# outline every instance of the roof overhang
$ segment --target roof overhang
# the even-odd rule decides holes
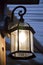
[[[39,4],[39,0],[17,0],[19,1],[15,0],[1,0],[1,2],[3,2],[5,4]]]

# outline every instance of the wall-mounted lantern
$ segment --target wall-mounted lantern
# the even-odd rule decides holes
[[[15,8],[12,12],[12,16],[11,20],[12,18],[11,22],[13,22],[14,11],[18,8],[23,8],[24,9],[24,13],[23,14],[21,10],[19,13],[20,18],[19,22],[18,22],[14,25],[9,28],[8,29],[9,32],[11,36],[10,35],[11,43],[11,53],[9,55],[14,58],[18,58],[25,59],[35,57],[34,53],[33,40],[33,35],[35,32],[31,26],[27,23],[24,22],[23,16],[26,12],[26,8],[23,6],[19,6]],[[16,22],[16,21],[15,20],[15,22]]]

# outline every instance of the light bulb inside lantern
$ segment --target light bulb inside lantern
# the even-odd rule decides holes
[[[20,43],[24,43],[26,40],[26,33],[24,31],[20,31],[19,34],[19,41]]]

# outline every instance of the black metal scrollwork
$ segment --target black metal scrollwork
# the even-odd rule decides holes
[[[20,21],[24,21],[23,16],[26,12],[26,8],[23,6],[17,6],[17,7],[13,9],[11,19],[11,21],[13,21],[14,11],[18,8],[23,8],[24,10],[23,14],[21,9],[18,14],[19,14],[20,18]]]

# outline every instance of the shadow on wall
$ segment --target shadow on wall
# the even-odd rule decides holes
[[[34,37],[34,51],[37,52],[42,53],[43,55],[43,49],[42,51],[43,47],[39,41]]]

